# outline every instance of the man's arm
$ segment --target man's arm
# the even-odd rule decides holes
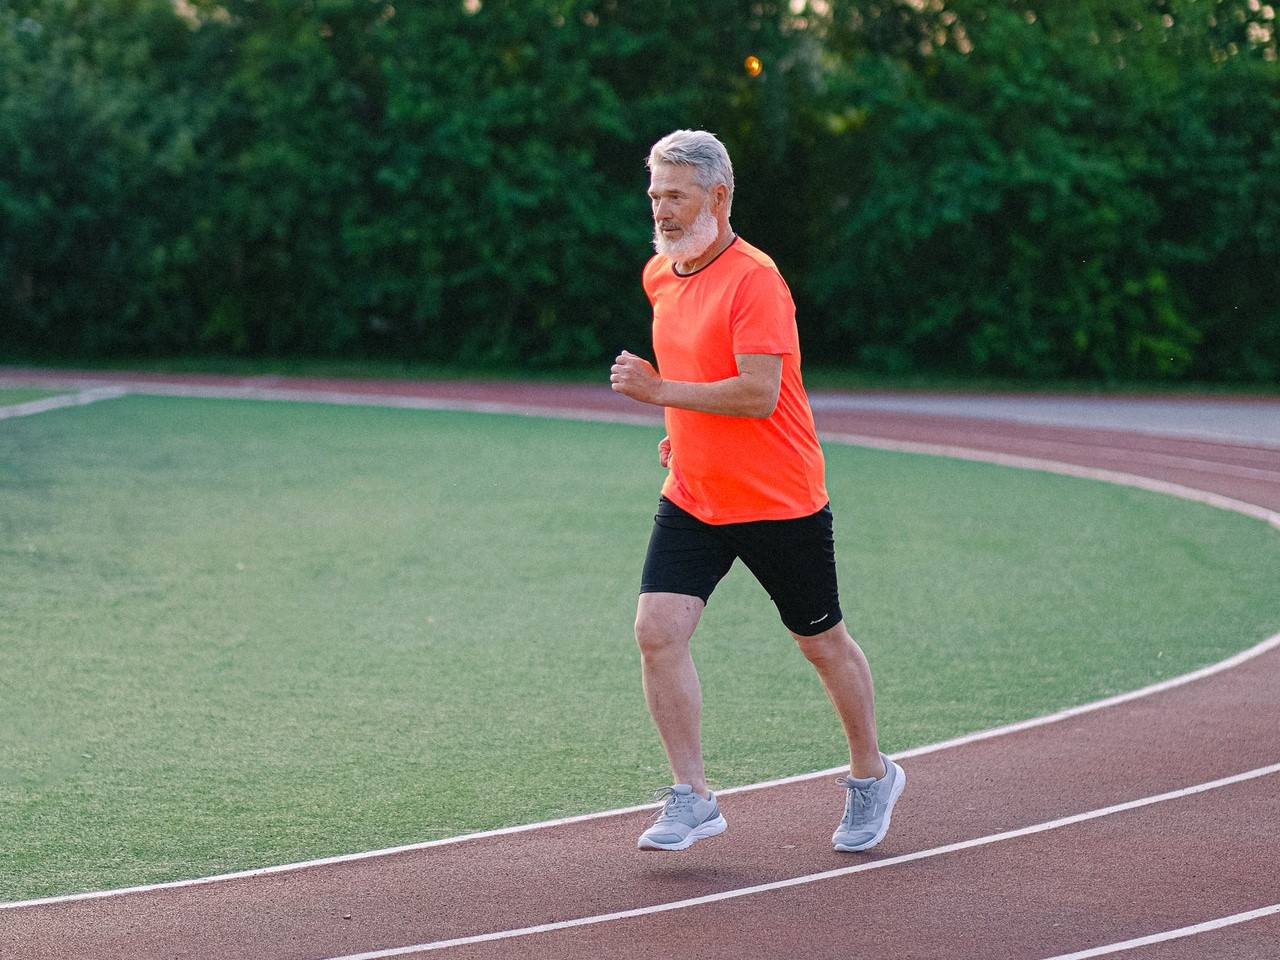
[[[663,379],[649,361],[623,350],[611,368],[611,386],[614,391],[642,402],[712,414],[763,419],[769,417],[776,407],[779,394],[782,368],[782,356],[766,354],[736,354],[738,375],[708,384]]]

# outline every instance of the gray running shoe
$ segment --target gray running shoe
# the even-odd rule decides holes
[[[889,828],[892,808],[905,786],[905,774],[900,766],[881,753],[887,772],[881,779],[844,777],[836,782],[847,790],[844,815],[832,838],[834,850],[844,852],[856,852],[871,849],[883,839]]]
[[[686,849],[698,840],[718,835],[727,829],[727,823],[721,814],[714,793],[708,801],[695,794],[690,786],[683,783],[658,791],[658,798],[666,797],[666,801],[655,823],[642,834],[637,844],[640,850],[678,851]]]

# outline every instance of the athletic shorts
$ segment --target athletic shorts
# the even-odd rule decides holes
[[[829,506],[809,516],[792,520],[747,522],[720,525],[706,524],[664,497],[659,502],[642,575],[641,593],[670,593],[699,597],[705,603],[737,558],[741,560],[769,594],[789,632],[803,636],[817,635],[842,621],[837,584],[832,516]]]

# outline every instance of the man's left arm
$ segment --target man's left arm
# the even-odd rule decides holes
[[[614,391],[641,402],[718,415],[763,419],[771,416],[777,404],[782,376],[782,356],[767,354],[736,354],[737,375],[723,380],[703,383],[664,379],[647,360],[623,350],[611,368],[611,386]]]

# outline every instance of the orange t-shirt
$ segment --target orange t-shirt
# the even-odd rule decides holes
[[[677,381],[714,382],[737,376],[736,354],[769,354],[783,357],[781,387],[776,410],[766,419],[714,415],[668,407],[664,415],[673,455],[662,495],[701,520],[715,524],[799,518],[816,512],[828,504],[823,457],[800,371],[800,352],[793,297],[771,258],[738,237],[711,263],[688,277],[677,274],[670,258],[655,255],[643,270],[643,286],[653,306],[653,346],[660,375]]]

